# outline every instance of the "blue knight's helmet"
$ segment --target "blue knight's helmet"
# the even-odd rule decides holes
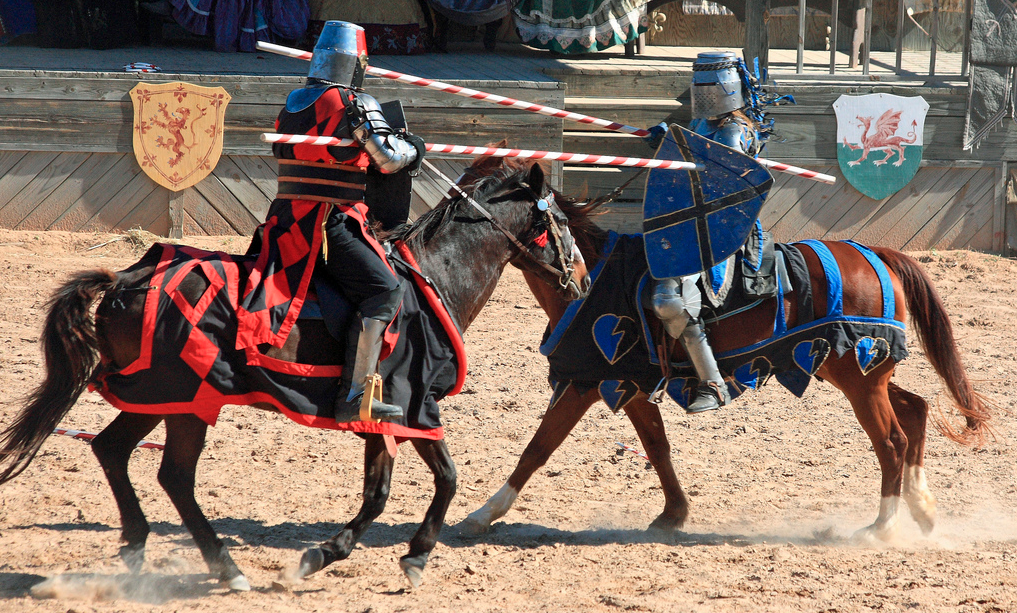
[[[742,78],[739,72],[739,60],[733,52],[701,52],[693,63],[693,77],[691,89],[692,111],[692,118],[715,118],[739,109],[745,106]]]

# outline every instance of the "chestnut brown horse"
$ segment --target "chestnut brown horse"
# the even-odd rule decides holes
[[[510,166],[472,187],[472,198],[457,194],[411,225],[396,229],[390,238],[404,242],[418,263],[420,271],[435,284],[454,323],[464,332],[490,297],[508,262],[554,285],[575,287],[571,262],[574,245],[564,214],[546,196],[545,173],[539,165]],[[0,484],[14,478],[27,467],[48,437],[99,370],[122,369],[136,362],[141,352],[145,300],[158,258],[146,258],[120,274],[104,270],[79,273],[59,288],[50,301],[42,338],[47,376],[11,425],[0,434]],[[93,440],[93,449],[108,479],[121,516],[123,546],[119,553],[132,572],[141,569],[149,526],[128,475],[128,463],[134,446],[161,422],[166,422],[166,443],[158,478],[194,539],[212,573],[234,590],[251,588],[194,499],[195,473],[208,425],[185,406],[164,407],[173,414],[122,412]],[[394,460],[381,434],[366,433],[363,502],[359,513],[333,538],[304,552],[298,572],[301,577],[349,555],[363,534],[385,508]],[[416,587],[456,489],[456,470],[443,438],[410,438],[413,446],[434,475],[435,495],[400,564],[409,581]],[[330,336],[320,319],[299,320],[282,347],[268,349],[267,356],[284,362],[317,365],[334,364],[344,347]],[[190,305],[206,298],[209,282],[196,266],[179,285]],[[265,379],[242,369],[232,374],[238,383],[256,386],[252,398],[267,397]],[[178,362],[153,363],[167,383],[188,381]],[[236,318],[226,318],[223,336],[236,338]],[[274,405],[258,400],[251,405],[278,412]],[[94,319],[89,310],[102,294]],[[295,379],[307,383],[313,376]]]
[[[832,352],[814,375],[834,385],[849,401],[858,420],[871,441],[882,472],[881,499],[875,523],[856,532],[857,539],[892,540],[898,529],[899,500],[902,494],[913,517],[926,534],[934,527],[935,500],[926,482],[923,465],[929,407],[925,399],[891,382],[896,364],[891,358],[865,374],[851,351],[839,357]],[[889,270],[894,295],[895,321],[904,322],[906,309],[927,358],[942,379],[966,424],[960,432],[937,420],[936,425],[950,439],[962,444],[981,443],[987,430],[990,411],[986,401],[972,389],[956,347],[948,315],[931,282],[915,260],[893,249],[872,247]],[[515,498],[536,470],[545,464],[593,403],[601,399],[596,381],[582,386],[568,386],[549,408],[504,486],[459,526],[466,533],[483,533],[510,509]],[[689,515],[689,502],[680,485],[670,455],[670,447],[658,407],[642,392],[623,406],[660,480],[665,498],[664,509],[649,528],[668,532],[681,528]],[[843,273],[843,313],[878,318],[882,304],[881,285],[874,270],[857,248],[838,242],[824,242]],[[717,354],[765,341],[773,331],[778,299],[772,298],[751,309],[708,324],[708,335]],[[573,234],[591,271],[599,260],[607,234],[592,222],[590,207],[576,206],[560,196],[557,200],[569,217]],[[826,276],[817,253],[807,245],[799,245],[808,267],[814,297],[813,320],[827,312]],[[555,295],[551,288],[534,276],[524,272],[529,287],[548,316],[552,330],[565,313],[568,302]],[[784,295],[783,304],[787,328],[793,328],[799,320],[797,298],[793,292]],[[676,362],[685,358],[679,344],[670,348]]]

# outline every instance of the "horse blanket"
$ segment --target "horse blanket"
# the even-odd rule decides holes
[[[591,272],[592,285],[588,297],[572,302],[555,328],[547,328],[540,350],[550,360],[550,379],[557,398],[571,384],[583,391],[597,387],[604,402],[617,412],[640,391],[648,394],[662,388],[684,408],[699,382],[691,361],[671,363],[670,375],[665,381],[640,297],[650,280],[641,235],[609,235],[602,258]],[[840,357],[853,351],[863,372],[868,373],[888,358],[898,362],[907,356],[904,324],[893,319],[895,309],[892,285],[884,264],[871,250],[854,242],[847,241],[862,253],[878,275],[883,292],[882,317],[862,317],[843,314],[841,273],[831,252],[819,241],[804,241],[820,257],[828,281],[826,315],[788,329],[784,309],[784,293],[796,292],[800,313],[812,314],[812,289],[804,260],[795,245],[778,245],[779,257],[786,258],[791,288],[777,277],[777,311],[770,338],[747,347],[715,355],[733,399],[748,389],[759,389],[771,375],[799,398],[831,352]],[[743,308],[753,305],[734,295],[747,285],[736,280],[729,300]],[[735,275],[742,275],[743,266],[733,265]]]
[[[256,256],[240,256],[157,243],[132,269],[157,264],[151,278],[138,289],[146,292],[140,358],[120,371],[101,366],[91,386],[113,405],[122,411],[161,414],[192,413],[214,426],[222,405],[268,403],[294,421],[308,426],[392,435],[398,438],[443,438],[437,401],[461,390],[467,368],[461,334],[444,307],[437,291],[424,279],[406,245],[398,245],[390,263],[406,284],[403,305],[391,326],[400,332],[388,356],[381,364],[384,400],[404,407],[406,414],[401,422],[335,422],[331,413],[338,390],[346,339],[345,332],[338,331],[334,364],[306,364],[287,362],[267,356],[261,350],[269,345],[238,342],[237,312],[242,300],[241,293],[257,264]],[[208,287],[194,305],[180,289],[192,272],[202,276]],[[322,319],[314,301],[304,300],[301,316]]]

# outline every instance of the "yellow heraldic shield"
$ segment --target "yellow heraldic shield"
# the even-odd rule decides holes
[[[140,83],[130,91],[134,107],[133,144],[136,159],[145,173],[157,183],[173,191],[178,191],[194,185],[206,177],[215,168],[222,152],[225,108],[232,97],[221,87],[208,88],[181,82],[164,83]]]

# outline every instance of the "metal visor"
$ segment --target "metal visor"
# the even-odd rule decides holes
[[[704,165],[705,171],[650,169],[647,177],[643,208],[643,233],[646,255],[651,275],[658,279],[688,275],[708,269],[723,261],[740,248],[747,238],[756,220],[773,181],[769,172],[753,158],[673,124],[657,150],[655,158],[694,162]]]

